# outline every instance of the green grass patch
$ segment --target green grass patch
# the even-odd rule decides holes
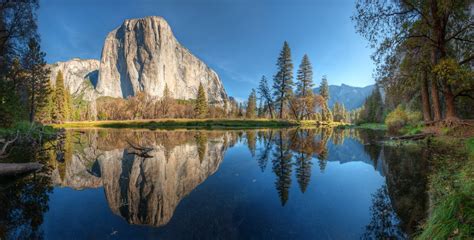
[[[423,226],[423,230],[417,239],[471,239],[474,234],[474,193],[474,156],[472,153],[473,143],[474,139],[463,140],[450,137],[436,137],[433,141],[430,151],[432,152],[432,172],[429,178],[429,190],[433,205],[433,209],[429,217]]]
[[[404,135],[413,135],[422,133],[424,129],[424,126],[420,124],[416,124],[418,125],[407,125],[402,128],[401,128],[399,132]]]
[[[251,119],[162,119],[158,120],[114,121],[99,121],[77,122],[68,122],[61,124],[56,124],[50,125],[56,128],[136,128],[159,129],[237,129],[260,128],[279,128],[299,126],[299,122],[288,120]]]
[[[35,123],[31,123],[27,121],[21,121],[16,123],[10,128],[0,128],[0,136],[3,137],[10,137],[16,135],[17,133],[21,135],[29,135],[34,138],[36,138],[40,136],[40,135],[44,136],[45,135],[53,135],[58,131],[51,126],[47,126]]]
[[[474,155],[474,137],[472,137],[466,140],[466,146],[472,158],[472,155]]]

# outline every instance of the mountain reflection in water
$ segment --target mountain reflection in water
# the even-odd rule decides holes
[[[285,238],[300,237],[323,238],[407,238],[415,232],[420,221],[426,214],[427,204],[425,163],[427,156],[420,147],[398,147],[382,146],[377,143],[381,136],[380,132],[356,130],[340,130],[329,128],[313,129],[208,131],[184,131],[112,130],[98,129],[75,131],[68,131],[62,139],[48,143],[29,156],[48,164],[44,172],[14,181],[1,180],[1,201],[6,203],[0,213],[0,238],[41,238],[44,231],[51,238],[60,238],[47,228],[55,218],[46,212],[54,212],[56,206],[48,203],[50,197],[56,200],[57,192],[66,187],[74,190],[103,189],[107,205],[114,214],[120,216],[132,225],[144,225],[162,228],[157,234],[166,238],[214,237],[221,238]],[[257,166],[262,178],[254,177],[253,182],[269,183],[277,194],[265,197],[267,201],[277,198],[281,208],[307,208],[312,201],[324,201],[322,195],[317,199],[312,199],[319,187],[310,187],[318,182],[318,177],[324,176],[330,162],[344,164],[353,162],[371,165],[376,173],[386,180],[378,189],[370,192],[359,189],[347,189],[342,185],[331,191],[351,191],[358,194],[366,194],[369,200],[367,209],[353,209],[359,213],[352,221],[366,219],[361,226],[343,230],[318,228],[318,219],[301,225],[302,231],[295,233],[290,226],[286,229],[274,230],[270,219],[256,218],[251,211],[264,207],[265,202],[249,202],[243,210],[240,201],[258,194],[244,183],[233,179],[244,173],[235,170],[249,165],[248,159],[239,159],[244,155],[238,146],[247,147],[249,156]],[[204,188],[211,196],[195,190],[219,170],[226,157],[231,161],[213,183],[214,188]],[[193,196],[183,207],[175,222],[170,221],[186,196]],[[310,219],[319,213],[294,213],[304,219]],[[192,226],[187,229],[190,235],[185,235],[177,220]],[[229,193],[241,188],[244,195],[237,198]],[[221,222],[217,219],[208,219],[203,215],[212,214],[220,215]],[[332,180],[334,184],[346,177],[336,172],[340,178]],[[191,201],[199,202],[200,206],[189,206]],[[91,236],[95,236],[94,226],[90,226]],[[131,229],[130,234],[143,231],[139,229]],[[351,199],[332,199],[337,203]],[[224,215],[234,212],[231,220]],[[203,219],[197,221],[194,215],[201,215]],[[272,211],[281,211],[272,205]],[[220,205],[223,209],[213,213]],[[293,205],[287,207],[292,200],[295,196]],[[258,228],[259,224],[270,229]],[[17,203],[27,199],[28,203]],[[327,216],[328,220],[337,216]],[[214,199],[200,200],[206,197]]]

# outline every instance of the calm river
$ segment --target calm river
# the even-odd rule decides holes
[[[383,132],[364,130],[340,130],[327,128],[321,129],[249,130],[214,131],[180,130],[168,131],[95,129],[91,130],[68,130],[63,138],[40,147],[16,150],[10,157],[18,161],[29,161],[33,158],[48,165],[43,171],[17,180],[4,179],[0,181],[0,239],[265,239],[376,239],[385,238],[404,239],[416,232],[418,223],[426,216],[428,197],[426,190],[427,181],[423,151],[415,146],[383,146],[378,143],[383,137]]]

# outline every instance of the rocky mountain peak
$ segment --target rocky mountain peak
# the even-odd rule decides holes
[[[100,94],[106,96],[127,98],[143,91],[152,96],[161,97],[167,84],[172,96],[177,99],[195,99],[200,82],[206,89],[210,103],[221,105],[227,99],[227,95],[217,74],[203,62],[193,55],[176,40],[168,23],[161,17],[154,16],[142,18],[125,20],[121,26],[110,32],[105,40],[100,63],[99,78],[97,89]]]

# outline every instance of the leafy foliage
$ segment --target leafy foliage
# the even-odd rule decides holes
[[[417,112],[408,111],[405,109],[400,105],[388,114],[385,120],[385,124],[386,124],[390,132],[396,132],[402,128],[403,127],[409,124],[413,124],[413,125],[421,121],[422,117],[421,118],[421,113]]]

